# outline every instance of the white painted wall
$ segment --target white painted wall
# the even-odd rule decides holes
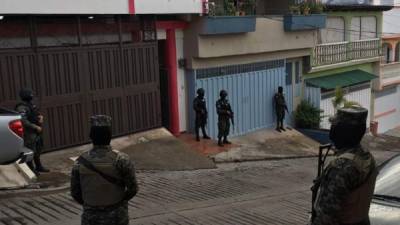
[[[0,0],[0,15],[9,14],[129,14],[129,0]],[[134,0],[135,14],[199,14],[203,12],[203,0]]]
[[[400,86],[396,87],[389,88],[375,94],[375,116],[380,116],[374,119],[374,120],[378,121],[378,133],[383,133],[387,131],[396,127],[400,126]],[[382,114],[386,112],[393,112],[383,116]]]
[[[179,64],[178,67],[178,94],[179,112],[180,132],[183,132],[187,130],[188,126],[188,105],[189,107],[187,96],[187,89],[185,72],[184,68],[179,68]],[[177,29],[176,34],[176,39],[177,57],[177,61],[182,58],[184,58],[184,46],[183,48],[184,42],[184,35],[183,31]]]
[[[0,14],[125,14],[129,13],[129,7],[128,0],[0,0]]]
[[[187,93],[187,82],[184,68],[179,68],[179,64],[178,66],[178,71],[177,69],[178,75],[178,94],[179,114],[180,132],[184,132],[188,130],[189,123],[188,122],[188,112],[189,108]],[[184,32],[181,30],[177,30],[176,33],[177,62],[177,64],[179,59],[184,58],[184,42],[183,44]],[[165,30],[157,30],[157,36],[158,40],[165,40],[166,38],[166,34]]]
[[[187,13],[196,14],[201,14],[203,11],[203,5],[202,0],[135,0],[135,10],[136,14],[183,14]]]
[[[371,89],[369,88],[364,88],[366,89],[359,90],[352,92],[346,94],[345,97],[348,101],[353,101],[357,102],[363,107],[369,110],[370,113],[371,109]],[[329,117],[334,115],[334,111],[335,113],[332,103],[333,96],[325,99],[321,99],[320,106],[321,109],[324,110],[323,116],[325,116],[322,120],[320,127],[326,129],[330,129],[330,126]],[[370,116],[370,114],[368,114],[368,122],[367,126],[369,126]]]

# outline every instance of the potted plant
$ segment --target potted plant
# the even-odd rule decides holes
[[[300,15],[300,6],[298,5],[292,5],[289,7],[289,11],[291,15]]]
[[[310,9],[311,11],[310,4],[307,2],[303,2],[300,6],[300,10],[302,15],[306,15],[306,16],[310,14]]]

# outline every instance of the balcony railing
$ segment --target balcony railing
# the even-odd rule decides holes
[[[349,61],[354,60],[364,59],[378,57],[381,55],[381,42],[379,38],[375,39],[372,39],[355,41],[323,44],[316,46],[313,51],[312,62],[312,67],[335,64]]]

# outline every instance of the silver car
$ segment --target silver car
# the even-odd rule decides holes
[[[33,156],[33,152],[30,150],[24,147],[23,134],[24,131],[22,126],[21,117],[18,113],[2,108],[0,108],[0,165],[4,165],[13,163],[19,160],[19,163],[23,163],[32,160]]]
[[[380,172],[377,179],[376,184],[374,195],[370,210],[370,219],[372,225],[400,225],[400,155],[398,155],[385,162],[381,167]]]

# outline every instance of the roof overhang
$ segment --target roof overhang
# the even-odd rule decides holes
[[[376,75],[366,72],[362,70],[354,70],[350,71],[344,72],[321,77],[313,78],[305,80],[307,84],[315,87],[319,87],[323,89],[328,90],[334,89],[337,87],[346,87],[364,83],[369,82],[377,77]]]

